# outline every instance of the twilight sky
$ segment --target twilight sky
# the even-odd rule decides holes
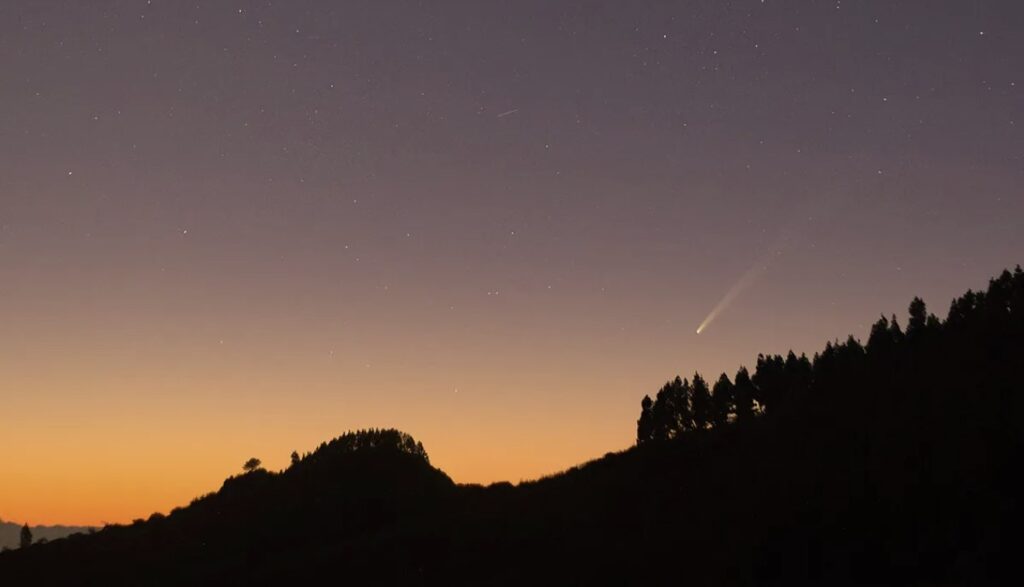
[[[1024,4],[1016,0],[397,1],[393,0],[145,1],[6,0],[0,4],[0,446],[0,518],[37,524],[122,522],[180,505],[212,489],[253,455],[272,468],[349,429],[374,426],[403,428],[425,444],[433,462],[461,482],[531,479],[632,444],[640,399],[677,374],[730,372],[762,352],[817,351],[828,339],[864,336],[880,312],[904,314],[911,296],[920,295],[943,317],[952,297],[1024,258]],[[698,336],[695,331],[716,305],[722,309]]]

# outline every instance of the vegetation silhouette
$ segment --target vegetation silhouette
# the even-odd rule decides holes
[[[77,533],[85,533],[94,529],[87,527],[53,526],[29,526],[29,530],[32,536],[33,543],[39,543],[61,538]],[[20,547],[22,531],[25,525],[17,524],[0,519],[0,550],[9,550]]]
[[[33,535],[27,523],[22,527],[20,534],[20,543],[19,541],[20,548],[26,548],[32,545],[33,541]]]
[[[1017,472],[1024,436],[1020,367],[1024,364],[1024,274],[1019,267],[992,280],[985,292],[969,292],[953,301],[945,321],[927,312],[923,300],[913,299],[905,332],[893,316],[877,320],[864,346],[854,338],[829,343],[811,358],[793,353],[758,356],[753,376],[742,367],[731,380],[722,374],[710,389],[702,376],[670,379],[652,398],[642,398],[636,446],[547,478],[519,484],[457,485],[430,464],[422,445],[395,429],[348,433],[294,459],[284,472],[256,469],[225,481],[223,488],[167,515],[0,554],[0,578],[42,584],[287,584],[325,581],[388,584],[676,584],[699,585],[1003,584],[1018,573],[1015,549],[1022,485]]]
[[[261,460],[254,457],[247,460],[243,465],[243,471],[246,473],[251,473],[256,471],[260,469],[262,464]]]

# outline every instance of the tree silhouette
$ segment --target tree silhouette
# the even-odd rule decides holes
[[[677,415],[676,419],[679,432],[687,430],[693,429],[693,393],[692,386],[688,379],[684,378],[680,384],[678,376],[674,382],[673,386],[675,401],[674,405]]]
[[[905,334],[900,327],[896,316],[892,314],[890,321],[889,329],[890,337],[894,344],[901,344],[905,338]]]
[[[652,407],[653,441],[674,438],[686,430],[719,427],[728,422],[730,412],[741,425],[757,416],[781,413],[780,408],[788,406],[795,410],[814,409],[818,416],[843,421],[869,422],[892,411],[909,410],[918,401],[918,409],[937,410],[929,405],[953,400],[934,394],[910,396],[900,386],[971,389],[971,395],[958,394],[964,418],[976,416],[980,408],[977,398],[982,385],[993,386],[1003,394],[1002,404],[1019,397],[1009,389],[1011,377],[1001,372],[981,373],[982,383],[942,376],[933,367],[935,361],[958,365],[967,364],[976,372],[984,366],[1008,356],[1024,356],[1024,344],[1015,338],[1024,326],[1024,270],[1019,265],[990,280],[986,291],[968,291],[952,301],[945,321],[928,312],[924,301],[916,296],[909,304],[907,330],[901,329],[898,317],[882,315],[871,327],[866,346],[850,335],[845,342],[830,342],[811,360],[790,350],[786,356],[759,354],[753,377],[742,367],[731,383],[725,374],[721,375],[709,396],[706,382],[696,373],[693,384],[677,378],[663,387]],[[921,377],[913,382],[903,381],[912,372]],[[825,390],[829,397],[819,396]]]
[[[877,356],[888,356],[894,343],[889,321],[884,315],[872,325],[866,348],[868,352]]]
[[[27,523],[23,525],[23,526],[20,532],[20,547],[25,548],[32,545],[33,541],[33,535]]]
[[[671,433],[673,420],[675,415],[671,413],[670,398],[672,381],[669,381],[657,392],[655,401],[651,409],[651,438],[654,440],[666,440],[672,437]]]
[[[734,409],[737,423],[746,423],[754,417],[754,402],[755,390],[748,371],[745,367],[741,367],[734,378],[733,395]]]
[[[912,337],[921,335],[927,326],[928,318],[925,302],[920,297],[915,297],[910,304],[909,309],[909,318],[907,330],[907,335]]]
[[[379,449],[385,451],[393,451],[413,455],[429,463],[429,458],[422,444],[406,433],[393,429],[370,429],[349,432],[326,443],[322,443],[318,449],[300,460],[299,464],[303,466],[316,464],[323,459],[325,454],[345,454],[368,449]]]
[[[691,390],[693,428],[697,430],[703,430],[707,428],[711,422],[712,418],[712,402],[709,388],[706,382],[699,373],[695,372]]]
[[[963,326],[971,319],[977,305],[979,295],[969,289],[966,293],[952,302],[950,308],[946,321],[947,326],[955,329],[959,329]]]
[[[293,451],[290,456],[292,466],[296,465],[300,460],[300,457],[297,451]]]
[[[693,426],[690,408],[690,383],[677,376],[674,380],[667,382],[658,393],[652,410],[653,432],[652,437],[657,440],[665,440],[677,437],[680,432]]]
[[[637,444],[642,444],[653,439],[654,435],[654,420],[652,408],[654,403],[649,396],[645,395],[641,403],[641,414],[637,424]]]
[[[785,395],[797,401],[804,401],[806,398],[811,386],[813,373],[813,367],[806,355],[801,354],[798,358],[793,351],[789,351],[786,358],[783,369],[783,379],[787,392]]]
[[[712,389],[711,401],[712,409],[712,423],[715,428],[720,427],[725,425],[728,421],[730,413],[733,411],[734,393],[734,386],[725,373],[722,373]]]
[[[251,473],[257,470],[261,467],[261,460],[254,457],[247,460],[243,465],[243,471],[246,473]]]
[[[754,398],[766,412],[777,409],[782,402],[787,390],[785,378],[785,360],[779,355],[766,356],[762,354],[758,356],[755,371],[752,380],[755,392]]]

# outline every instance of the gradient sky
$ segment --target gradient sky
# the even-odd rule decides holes
[[[903,315],[912,296],[920,295],[943,317],[952,297],[1024,259],[1024,3],[1017,0],[469,1],[315,0],[206,2],[6,0],[0,4],[0,446],[0,518],[37,524],[125,522],[214,490],[251,455],[273,468],[350,428],[402,428],[424,443],[434,463],[462,483],[535,478],[632,444],[640,399],[670,377],[699,370],[710,378],[753,362],[757,352],[816,351],[829,339],[862,336],[881,312]],[[699,336],[694,331],[717,304],[722,309]]]

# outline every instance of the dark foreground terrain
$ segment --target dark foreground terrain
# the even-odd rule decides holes
[[[915,584],[938,585],[1017,584],[1016,548],[1021,492],[1024,337],[1024,273],[1018,268],[993,280],[985,292],[970,292],[954,301],[944,321],[925,312],[924,303],[914,300],[905,330],[892,318],[878,321],[865,345],[853,339],[831,344],[813,357],[759,357],[752,376],[720,377],[712,387],[701,377],[669,381],[654,400],[645,399],[638,427],[638,446],[534,483],[459,486],[430,465],[422,446],[397,430],[349,433],[305,455],[295,455],[292,466],[278,474],[260,469],[227,480],[221,489],[169,514],[0,554],[0,585],[386,584],[775,585]]]
[[[54,526],[33,526],[30,531],[36,541],[48,541],[62,538],[75,533],[86,533],[94,530],[94,528],[88,527]],[[3,520],[0,520],[0,549],[8,548],[16,548],[19,544],[22,525]]]

